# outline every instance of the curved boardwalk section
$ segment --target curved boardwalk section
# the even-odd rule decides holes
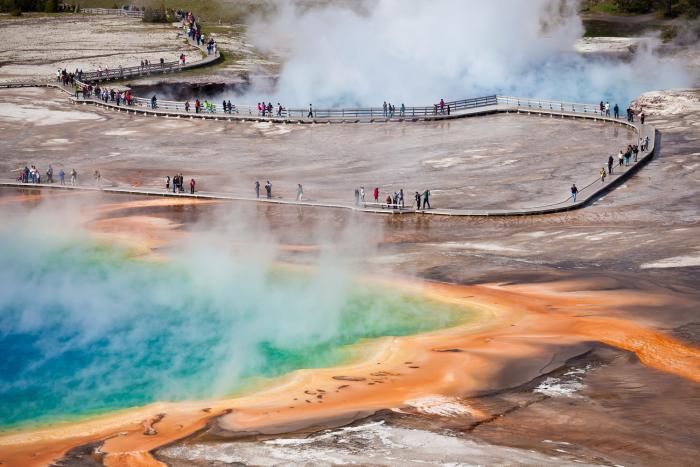
[[[541,118],[576,119],[599,122],[603,125],[619,125],[631,128],[637,136],[636,144],[648,139],[648,149],[640,152],[640,157],[628,166],[616,167],[615,173],[602,182],[597,174],[582,174],[575,203],[571,197],[547,204],[514,209],[468,210],[456,209],[432,209],[417,211],[410,207],[400,209],[396,206],[373,204],[350,205],[271,199],[262,202],[333,208],[341,208],[380,213],[419,213],[427,215],[470,216],[512,216],[554,213],[584,207],[618,186],[652,158],[657,150],[658,135],[653,125],[643,125],[605,116],[596,105],[543,100],[494,95],[450,101],[440,105],[402,108],[392,113],[382,108],[275,109],[271,115],[261,112],[252,106],[238,105],[228,110],[214,106],[196,112],[191,102],[158,101],[155,107],[149,99],[134,98],[129,106],[110,100],[104,101],[94,96],[94,90],[108,81],[154,73],[169,73],[207,65],[218,61],[221,56],[217,49],[211,54],[206,54],[206,49],[189,42],[203,51],[204,59],[185,64],[174,62],[152,65],[147,68],[137,66],[115,70],[86,72],[76,86],[89,88],[91,92],[79,94],[74,86],[65,86],[49,80],[38,80],[0,83],[0,88],[41,86],[54,87],[68,94],[74,105],[94,105],[111,111],[157,118],[200,119],[228,122],[264,121],[282,125],[291,124],[347,124],[436,121],[504,113],[525,114]],[[161,191],[110,187],[100,189],[107,192],[165,196],[183,196],[197,198],[250,201],[260,200],[213,192],[201,192],[193,194],[165,193]],[[85,187],[73,187],[39,184],[31,187],[70,189],[98,189]],[[0,184],[7,186],[28,186],[14,181],[5,181]]]

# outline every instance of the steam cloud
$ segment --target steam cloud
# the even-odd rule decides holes
[[[657,40],[648,38],[629,62],[607,57],[586,58],[574,51],[574,42],[584,34],[576,0],[497,0],[480,2],[456,0],[377,0],[371,2],[302,8],[290,2],[280,2],[274,15],[251,20],[249,26],[250,38],[260,50],[282,53],[283,63],[280,78],[274,86],[262,79],[254,81],[248,100],[257,101],[263,95],[291,106],[303,106],[313,103],[318,106],[380,105],[383,100],[410,105],[430,105],[442,98],[453,99],[498,93],[518,96],[594,102],[604,99],[624,105],[639,94],[649,90],[691,85],[689,76],[680,65],[656,56],[654,50]]]
[[[95,243],[82,223],[96,207],[52,200],[30,209],[5,204],[0,212],[7,221],[0,231],[0,262],[6,265],[0,274],[0,429],[30,420],[45,420],[145,404],[152,401],[221,396],[236,390],[252,378],[278,375],[297,368],[332,365],[343,356],[340,346],[363,337],[411,333],[451,323],[455,316],[426,308],[425,303],[407,300],[398,294],[374,292],[352,283],[352,259],[369,252],[362,222],[347,226],[318,257],[311,272],[305,273],[275,269],[279,249],[268,225],[252,212],[236,211],[229,206],[217,212],[213,222],[202,221],[191,227],[197,233],[174,245],[165,264],[129,258],[123,250]],[[331,236],[319,230],[320,243]]]

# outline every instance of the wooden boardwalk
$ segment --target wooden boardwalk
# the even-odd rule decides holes
[[[650,125],[641,125],[604,119],[605,123],[626,125],[634,128],[641,139],[649,135],[649,150],[640,154],[637,162],[631,162],[630,166],[615,167],[615,174],[606,176],[606,182],[602,183],[597,174],[591,174],[591,181],[580,187],[576,202],[572,203],[571,196],[549,204],[515,209],[470,210],[437,208],[417,211],[412,205],[402,209],[391,207],[384,208],[365,203],[355,204],[328,203],[309,201],[300,201],[277,198],[270,199],[238,196],[230,193],[201,191],[190,194],[189,192],[175,193],[169,190],[147,189],[113,186],[76,186],[53,184],[38,184],[22,183],[11,180],[0,180],[0,186],[27,189],[47,189],[97,191],[106,193],[166,197],[180,197],[197,199],[266,203],[291,206],[322,208],[343,209],[367,213],[382,214],[403,214],[476,217],[499,216],[516,216],[549,214],[578,209],[589,205],[624,182],[652,158],[657,150],[656,140],[657,136],[656,130]],[[520,113],[533,114],[543,118],[578,118],[593,119],[591,116],[582,117],[578,115],[563,115],[541,110],[536,112],[513,109],[505,109],[497,108],[491,112]],[[460,118],[459,114],[448,118]]]
[[[138,189],[123,187],[106,187],[72,186],[53,184],[25,184],[10,180],[0,181],[0,186],[11,187],[80,190],[99,190],[104,192],[151,196],[168,196],[266,203],[352,210],[364,212],[386,214],[402,214],[411,213],[425,215],[458,216],[513,216],[547,214],[577,209],[589,205],[624,182],[658,153],[658,133],[654,127],[603,116],[597,105],[571,103],[504,96],[490,96],[453,101],[446,103],[447,110],[432,106],[407,108],[405,113],[386,117],[381,108],[325,109],[317,110],[312,118],[306,118],[304,110],[288,110],[283,117],[256,115],[251,106],[237,106],[238,113],[185,111],[183,102],[168,102],[151,109],[147,99],[137,99],[135,105],[127,106],[91,98],[76,98],[71,89],[51,80],[36,79],[0,83],[0,88],[29,87],[53,87],[65,92],[73,105],[92,105],[115,112],[154,118],[200,119],[224,122],[268,122],[276,124],[362,124],[416,122],[425,122],[476,117],[501,113],[524,114],[539,118],[577,119],[600,122],[600,124],[625,126],[634,130],[638,142],[649,137],[649,150],[640,154],[638,161],[626,167],[616,167],[614,175],[608,175],[605,183],[601,182],[598,174],[582,174],[576,203],[572,202],[571,196],[547,204],[515,209],[476,210],[436,209],[422,210],[385,208],[305,201],[247,198],[219,192],[174,193],[163,190]],[[217,51],[201,60],[177,67],[156,67],[151,73],[165,73],[212,64],[221,58]],[[139,73],[137,67],[130,67],[129,73]],[[121,75],[108,78],[121,79]]]

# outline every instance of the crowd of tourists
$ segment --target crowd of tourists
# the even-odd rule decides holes
[[[272,199],[272,186],[271,181],[267,180],[264,186],[266,197],[266,199]],[[257,199],[261,198],[260,197],[260,188],[261,186],[259,180],[256,180],[254,186],[255,194]],[[298,184],[297,196],[297,200],[300,201],[303,196],[303,192],[302,185]]]
[[[185,186],[185,179],[182,173],[173,175],[173,177],[167,176],[165,185],[166,191],[170,191],[172,185],[172,193],[184,193],[186,189]],[[189,193],[194,194],[195,192],[196,182],[194,178],[191,178],[189,182]]]
[[[599,104],[599,108],[600,114],[610,118],[611,115],[611,109],[609,101],[604,102],[601,100]],[[626,119],[628,122],[635,123],[635,114],[634,110],[630,106],[626,110]],[[614,118],[619,119],[620,117],[620,108],[618,104],[615,104],[612,110]],[[641,111],[639,115],[640,119],[640,123],[643,125],[645,122],[646,116],[644,111]]]
[[[378,186],[374,188],[372,194],[374,202],[365,200],[366,195],[364,186],[355,190],[355,205],[364,207],[373,206],[391,209],[405,209],[404,189],[401,189],[393,194],[389,193],[384,201],[380,202],[380,190]],[[186,193],[185,179],[181,172],[171,177],[166,175],[165,186],[166,191],[172,190],[172,193]],[[430,191],[427,189],[422,192],[416,191],[413,196],[414,200],[413,208],[417,210],[431,209],[430,200]],[[256,199],[261,199],[261,189],[264,190],[264,198],[269,200],[273,199],[272,184],[268,178],[262,186],[260,180],[254,181],[254,191]],[[304,201],[304,189],[302,183],[297,183],[295,201]],[[191,178],[189,182],[190,194],[194,194],[196,183],[194,178]]]
[[[649,150],[649,144],[650,140],[648,134],[644,138],[640,138],[638,144],[629,144],[625,150],[620,150],[617,155],[617,167],[628,167],[633,163],[638,162],[639,154]],[[605,183],[606,177],[614,174],[615,162],[615,157],[610,154],[605,164],[599,169],[599,176],[602,183]],[[572,202],[575,203],[579,191],[577,186],[574,183],[570,189]]]
[[[111,102],[118,106],[123,105],[132,105],[134,101],[134,97],[130,90],[121,90],[109,89],[105,87],[96,86],[93,88],[89,85],[83,85],[82,88],[83,98],[91,98],[93,91],[96,98],[106,103],[110,103]],[[76,99],[78,96],[76,90]]]
[[[211,36],[207,42],[207,40],[204,33],[202,32],[201,28],[192,12],[177,11],[176,15],[182,23],[184,29],[189,39],[193,41],[198,46],[206,46],[207,53],[210,55],[215,54],[217,46],[216,42]]]
[[[362,186],[355,189],[354,193],[355,205],[360,206],[367,207],[367,205],[393,209],[405,209],[406,206],[403,188],[392,193],[388,193],[385,199],[380,202],[380,191],[379,187],[375,187],[372,191],[372,201],[367,201],[365,188]],[[415,191],[414,196],[414,207],[416,210],[431,209],[430,200],[430,191],[427,189],[422,192]]]
[[[68,72],[66,68],[62,69],[58,68],[56,74],[56,81],[66,86],[71,86],[77,81],[81,81],[83,72],[76,68],[75,72]]]
[[[390,103],[384,101],[382,106],[383,112],[384,117],[389,118],[393,118],[396,113],[396,106]],[[402,102],[399,108],[399,116],[402,117],[405,115],[405,106]]]
[[[55,182],[54,177],[54,170],[50,164],[45,174],[46,178],[43,178],[40,170],[35,165],[31,165],[19,170],[19,174],[17,178],[17,182],[32,184],[39,184],[44,183],[51,184]],[[70,184],[73,186],[77,186],[78,174],[74,167],[69,174],[70,180]],[[65,185],[66,172],[62,169],[58,173],[58,183],[61,185]]]
[[[257,102],[257,107],[258,115],[265,117],[266,116],[271,118],[274,114],[278,117],[282,117],[284,110],[283,106],[278,102],[276,106],[275,106],[270,102],[265,103],[265,101]],[[310,115],[312,118],[313,114],[310,105]]]

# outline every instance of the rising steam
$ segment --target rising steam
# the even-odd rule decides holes
[[[263,96],[295,106],[304,106],[311,102],[320,106],[380,105],[383,100],[410,105],[429,105],[442,98],[452,99],[497,93],[521,96],[594,102],[603,99],[624,104],[644,91],[690,85],[689,75],[678,64],[660,60],[654,53],[656,40],[646,40],[630,61],[608,58],[585,58],[574,51],[574,42],[584,34],[576,0],[495,0],[482,2],[455,0],[378,0],[359,4],[332,3],[316,8],[300,7],[290,2],[280,2],[275,14],[250,20],[250,38],[260,49],[283,54],[283,64],[279,80],[273,85],[264,80],[254,80],[253,91],[247,96],[252,102]]]
[[[298,368],[335,365],[348,356],[342,346],[364,338],[386,335],[401,335],[454,323],[456,314],[437,312],[425,302],[352,282],[353,270],[343,258],[365,254],[367,239],[348,225],[346,234],[333,238],[338,247],[320,255],[310,270],[292,270],[276,267],[278,248],[268,226],[251,212],[239,212],[228,206],[217,212],[216,221],[189,226],[198,232],[171,246],[162,262],[131,258],[129,250],[95,241],[82,223],[95,208],[50,201],[30,210],[3,206],[0,212],[6,221],[0,233],[0,285],[0,429],[35,421],[46,421],[140,405],[154,401],[223,396],[260,377],[273,377]]]

